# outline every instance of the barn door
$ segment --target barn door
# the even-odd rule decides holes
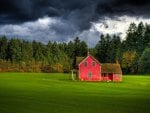
[[[88,72],[88,79],[91,80],[92,76],[92,72]]]

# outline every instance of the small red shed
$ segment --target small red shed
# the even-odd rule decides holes
[[[116,63],[103,63],[105,64],[101,64],[102,74],[102,81],[122,81],[122,71],[120,67],[120,64]]]
[[[100,62],[91,55],[89,54],[88,53],[87,57],[83,58],[85,57],[78,57],[76,58],[77,72],[77,78],[82,81],[122,81],[122,71],[119,63],[108,63],[100,64]]]
[[[77,63],[78,75],[78,79],[82,81],[100,81],[101,79],[101,66],[98,60],[97,60],[92,56],[88,54],[89,55],[85,58],[81,57],[77,57],[76,61]]]

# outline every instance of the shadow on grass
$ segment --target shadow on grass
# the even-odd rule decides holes
[[[123,81],[119,82],[111,81],[86,81],[74,80],[67,78],[69,79],[63,78],[57,80],[60,80],[58,81],[70,82],[71,84],[71,82],[84,83],[101,83],[102,84],[104,83],[107,84],[105,83],[110,84],[121,84],[125,82]]]

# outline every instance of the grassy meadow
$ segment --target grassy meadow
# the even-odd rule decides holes
[[[110,83],[102,82],[87,82],[73,81],[69,80],[68,74],[60,74],[54,73],[56,74],[42,73],[0,73],[0,113],[150,113],[150,76],[124,76],[122,83],[118,83],[108,82]]]

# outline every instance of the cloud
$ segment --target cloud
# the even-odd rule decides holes
[[[81,40],[86,41],[89,47],[94,47],[99,40],[99,35],[100,37],[101,33],[106,34],[108,33],[112,35],[116,34],[121,36],[121,37],[125,38],[126,32],[131,22],[135,22],[137,24],[142,21],[145,23],[150,23],[150,19],[147,19],[139,17],[122,16],[120,17],[116,17],[116,19],[108,18],[108,17],[103,20],[100,19],[99,21],[90,23],[91,25],[90,29],[80,31],[78,27],[73,24],[69,23],[71,21],[68,21],[57,18],[44,17],[32,22],[26,22],[22,24],[17,25],[8,24],[10,25],[1,25],[0,28],[0,35],[5,35],[5,34],[9,37],[15,37],[23,39],[32,40],[36,40],[41,42],[46,43],[49,41],[67,42],[74,39],[74,38],[78,36]]]
[[[56,18],[44,17],[42,18],[41,18],[36,21],[30,22],[26,22],[22,24],[16,25],[18,24],[14,24],[2,25],[0,27],[0,35],[6,35],[10,37],[14,37],[26,39],[31,40],[35,40],[40,41],[44,43],[47,43],[49,41],[67,41],[71,36],[74,37],[73,31],[74,32],[78,31],[76,27],[68,23],[68,21],[63,20]]]
[[[63,0],[65,1],[59,0],[19,0],[21,1],[15,0],[0,0],[0,35],[5,35],[9,37],[19,37],[24,39],[33,40],[37,40],[45,43],[50,40],[53,41],[68,41],[77,36],[81,37],[81,40],[88,42],[89,46],[93,46],[99,39],[99,35],[102,33],[118,34],[124,37],[129,24],[133,21],[137,22],[142,21],[149,23],[148,19],[150,15],[150,1],[148,0],[90,0]]]
[[[92,25],[96,31],[100,31],[98,32],[105,34],[110,33],[108,34],[114,35],[114,34],[118,35],[122,37],[122,39],[124,39],[126,35],[126,31],[128,30],[130,24],[134,22],[135,24],[139,24],[142,20],[143,23],[150,23],[150,19],[145,18],[141,17],[137,17],[125,16],[117,16],[119,17],[115,17],[114,19],[106,17],[104,20],[99,20],[99,22],[95,23],[92,24]]]
[[[121,16],[125,15],[132,16],[130,15],[135,16],[141,16],[145,17],[149,16],[150,6],[150,1],[148,0],[106,0],[106,2],[102,3],[103,2],[99,2],[97,5],[96,10],[99,15],[112,16],[110,17],[116,16],[120,16],[121,14]]]
[[[150,6],[150,1],[148,0],[97,0],[64,0],[62,3],[62,0],[20,0],[18,3],[18,0],[1,0],[0,3],[0,24],[13,24],[31,21],[34,21],[45,16],[61,18],[68,20],[66,21],[70,21],[74,24],[77,24],[81,31],[82,30],[89,29],[90,27],[90,22],[94,22],[98,20],[100,18],[102,18],[106,16],[112,16],[110,17],[121,15],[132,15],[149,16]]]

